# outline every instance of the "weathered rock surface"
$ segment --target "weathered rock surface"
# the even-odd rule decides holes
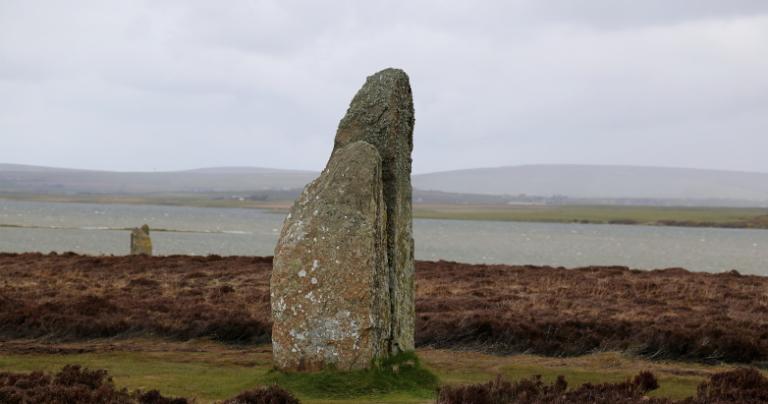
[[[340,369],[368,368],[375,360],[403,351],[414,349],[414,273],[412,223],[411,158],[414,117],[410,85],[407,75],[401,70],[387,69],[369,77],[352,101],[346,115],[340,122],[331,156],[321,176],[307,187],[294,205],[284,224],[276,250],[271,283],[271,301],[273,317],[273,353],[276,365],[284,370],[313,370],[332,365]]]
[[[139,228],[134,228],[131,233],[131,243],[130,247],[131,255],[152,255],[152,244],[151,239],[149,233],[149,228],[146,224]]]
[[[354,142],[337,150],[318,179],[309,184],[292,208],[283,227],[276,250],[270,286],[273,320],[272,339],[275,362],[278,368],[296,370],[317,370],[332,364],[340,369],[358,369],[368,367],[374,359],[387,355],[391,326],[385,226],[386,218],[381,177],[381,160],[375,148],[366,142]]]
[[[341,121],[335,138],[334,151],[352,142],[365,141],[375,146],[382,158],[382,167],[385,204],[387,208],[387,249],[392,299],[392,311],[393,325],[391,347],[392,353],[414,349],[415,294],[413,281],[414,267],[414,248],[412,232],[412,195],[411,176],[414,118],[412,95],[408,77],[401,69],[386,69],[370,77],[354,97],[345,116]]]

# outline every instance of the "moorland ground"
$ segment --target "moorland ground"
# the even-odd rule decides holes
[[[655,358],[748,363],[768,360],[768,278],[731,272],[718,274],[697,273],[678,268],[649,271],[632,270],[625,267],[589,267],[572,269],[532,266],[474,265],[441,261],[416,263],[416,345],[504,354],[523,352],[551,356],[571,356],[610,350]],[[118,256],[86,256],[71,254],[31,254],[0,254],[0,338],[51,338],[66,340],[144,335],[181,339],[207,337],[223,342],[268,343],[271,329],[269,287],[272,257]]]
[[[730,273],[717,274],[695,273],[677,268],[643,272],[622,267],[564,268],[468,264],[418,261],[416,271],[417,297],[416,340],[423,362],[447,383],[479,382],[500,374],[514,378],[542,374],[551,380],[563,373],[574,386],[586,381],[620,381],[645,368],[655,369],[663,387],[654,394],[678,398],[693,394],[696,384],[725,362],[765,366],[768,355],[768,278]],[[170,256],[166,257],[86,256],[71,254],[0,254],[0,370],[54,369],[69,362],[110,369],[118,382],[130,387],[157,388],[169,394],[215,399],[225,398],[245,386],[269,381],[269,293],[270,257]],[[424,402],[423,390],[403,397],[380,395],[379,400]],[[320,399],[310,391],[302,398]],[[686,360],[673,364],[664,360]],[[209,383],[195,378],[211,378]]]

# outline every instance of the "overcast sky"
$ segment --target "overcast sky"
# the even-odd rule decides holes
[[[0,0],[0,162],[83,168],[150,171],[216,166],[253,166],[320,170],[328,158],[338,122],[366,76],[388,66],[402,68],[410,75],[416,110],[414,169],[417,173],[460,168],[546,163],[622,164],[768,171],[768,0],[675,0],[345,1],[68,1]]]

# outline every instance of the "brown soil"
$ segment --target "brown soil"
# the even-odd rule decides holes
[[[768,278],[734,273],[716,274],[694,273],[681,269],[641,271],[618,267],[592,267],[572,269],[525,266],[476,265],[442,262],[417,262],[417,345],[454,349],[470,349],[496,353],[526,352],[547,355],[575,355],[602,350],[622,350],[653,358],[672,358],[704,361],[755,362],[768,360]],[[270,257],[170,256],[166,257],[0,254],[0,339],[42,338],[66,342],[105,337],[158,336],[182,340],[205,337],[227,342],[258,343],[269,342],[270,320],[268,285],[271,266]]]

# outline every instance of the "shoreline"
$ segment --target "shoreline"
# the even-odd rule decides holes
[[[768,208],[729,207],[649,206],[599,205],[491,205],[469,204],[430,204],[414,203],[413,219],[456,220],[547,223],[645,226],[668,227],[745,229],[768,229]],[[0,194],[0,199],[21,202],[140,205],[232,209],[256,209],[278,214],[286,214],[293,202],[288,200],[261,201],[215,198],[188,195],[168,196],[134,195],[64,195]],[[12,224],[2,224],[6,227],[16,226]]]
[[[735,269],[725,270],[717,272],[705,271],[695,271],[687,268],[674,266],[655,268],[635,268],[625,265],[618,264],[569,266],[553,264],[515,264],[493,263],[475,263],[441,259],[428,260],[424,259],[418,259],[413,262],[422,265],[446,265],[450,266],[511,269],[572,271],[628,271],[635,274],[644,273],[664,273],[719,276],[728,275],[739,277],[751,277],[768,279],[768,275],[742,273]],[[98,254],[69,251],[58,252],[54,251],[35,251],[13,252],[0,251],[0,258],[6,258],[51,257],[94,259],[104,258],[120,260],[186,259],[195,260],[253,260],[271,263],[274,257],[270,255],[232,255],[210,254],[154,254],[150,256],[138,256],[127,253],[123,254]],[[109,229],[96,229],[94,230],[130,231],[130,228],[111,228]],[[152,229],[152,231],[165,232],[176,232],[177,230],[167,229],[158,230]],[[49,227],[33,227],[11,226],[12,227],[47,229]],[[178,230],[180,232],[200,232],[196,231]],[[0,270],[2,270],[2,261],[0,261]],[[55,228],[59,229],[71,229],[69,228]]]

